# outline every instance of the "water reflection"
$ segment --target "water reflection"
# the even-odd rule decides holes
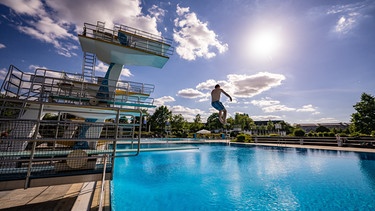
[[[375,190],[375,153],[357,153],[359,158],[359,163],[361,170],[363,173],[367,178],[372,187],[373,190]]]

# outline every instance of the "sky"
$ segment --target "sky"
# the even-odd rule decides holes
[[[39,67],[55,70],[76,73],[82,73],[83,54],[77,35],[82,33],[84,23],[96,24],[98,20],[105,22],[107,28],[111,28],[116,24],[121,24],[173,39],[174,53],[163,68],[125,65],[121,74],[121,80],[155,84],[155,91],[151,94],[156,106],[164,105],[175,114],[182,114],[186,120],[191,121],[200,113],[203,122],[215,111],[211,106],[210,92],[217,83],[233,98],[232,102],[223,94],[221,100],[227,109],[229,117],[234,117],[235,113],[248,114],[254,121],[283,120],[291,124],[312,123],[349,123],[354,112],[353,105],[360,101],[361,93],[375,95],[375,0],[233,0],[171,1],[147,0],[16,0],[0,0],[0,82],[1,84],[11,64],[25,72],[32,72]],[[103,76],[109,65],[98,61],[96,68],[96,76]]]

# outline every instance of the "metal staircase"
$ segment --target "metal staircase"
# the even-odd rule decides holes
[[[82,71],[82,75],[90,81],[88,82],[90,82],[94,83],[95,71],[96,60],[96,56],[94,53],[84,52],[83,59]]]

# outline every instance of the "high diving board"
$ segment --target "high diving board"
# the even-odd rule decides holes
[[[116,26],[112,29],[107,29],[100,25],[96,25],[85,23],[84,26],[84,32],[78,36],[83,51],[93,53],[98,57],[98,59],[108,64],[113,63],[140,66],[150,66],[158,68],[162,68],[173,53],[174,49],[171,40],[136,29],[122,25]]]

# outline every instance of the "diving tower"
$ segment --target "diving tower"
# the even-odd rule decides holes
[[[160,68],[164,66],[174,51],[171,40],[123,25],[115,25],[113,29],[105,28],[104,22],[97,22],[96,26],[85,22],[83,32],[78,36],[84,55],[82,74],[39,68],[32,72],[24,72],[11,64],[1,87],[0,106],[0,190],[4,190],[100,180],[104,178],[111,179],[113,174],[114,158],[120,156],[137,156],[141,150],[141,137],[142,119],[148,108],[154,108],[154,99],[150,96],[154,91],[155,85],[139,82],[120,80],[120,75],[124,65],[146,66]],[[110,65],[104,77],[95,75],[95,69],[96,59]],[[123,144],[128,144],[130,149],[117,150],[118,140]],[[46,114],[55,114],[52,119]]]

